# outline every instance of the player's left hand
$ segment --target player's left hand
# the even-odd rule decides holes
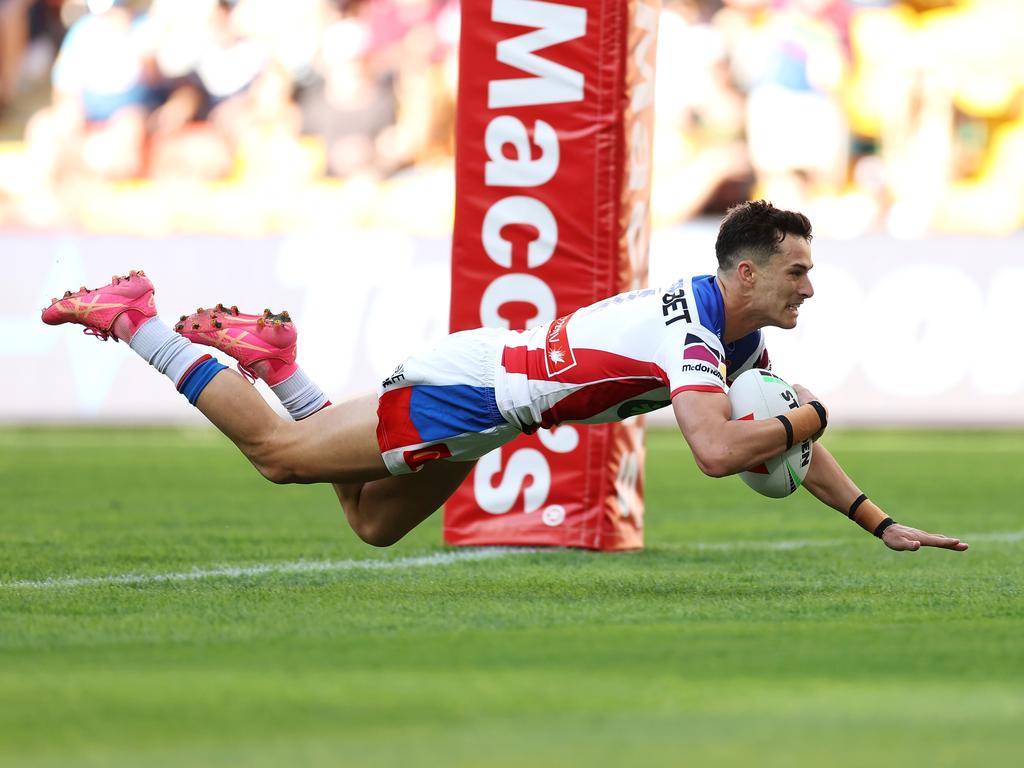
[[[898,524],[892,524],[882,533],[882,540],[890,549],[901,551],[915,551],[924,546],[943,548],[958,551],[964,551],[968,549],[968,544],[957,539],[939,534],[933,534],[914,528]]]
[[[805,404],[813,400],[821,400],[808,389],[799,383],[792,384],[800,404]]]
[[[797,395],[799,404],[804,404],[816,400],[821,403],[820,399],[808,389],[799,384],[794,384],[793,387]],[[823,434],[824,428],[811,437],[812,442],[817,442]],[[826,410],[826,415],[828,412],[827,406],[822,405]]]

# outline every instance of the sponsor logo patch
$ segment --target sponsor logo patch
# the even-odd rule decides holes
[[[704,362],[684,363],[679,370],[684,373],[700,372],[707,373],[723,381],[724,384],[724,377],[719,369]]]
[[[391,376],[383,380],[382,384],[382,388],[385,389],[405,380],[404,367],[404,363],[397,366]]]
[[[555,319],[551,324],[545,342],[545,362],[547,374],[550,378],[562,373],[576,366],[577,362],[566,333],[568,323],[572,316],[572,314]]]
[[[699,337],[693,334],[687,334],[684,341],[684,361],[690,361],[690,365],[698,367],[688,367],[684,364],[682,371],[703,370],[712,374],[722,381],[725,381],[727,368],[720,354]],[[707,367],[700,367],[698,362],[706,363]],[[708,370],[708,365],[715,370]]]
[[[688,306],[685,290],[681,287],[674,291],[666,293],[662,296],[662,313],[665,318],[665,326],[681,320],[691,323],[691,317]]]

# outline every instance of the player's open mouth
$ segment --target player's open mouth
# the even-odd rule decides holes
[[[788,304],[786,307],[787,310],[795,314],[799,313],[800,304]]]

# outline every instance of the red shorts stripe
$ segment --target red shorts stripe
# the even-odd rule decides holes
[[[413,423],[410,414],[410,401],[413,391],[413,387],[403,387],[384,392],[378,399],[378,424],[376,432],[379,446],[382,453],[394,449],[424,443],[423,439]]]

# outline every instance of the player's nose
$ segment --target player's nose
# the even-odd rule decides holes
[[[805,277],[802,285],[800,290],[801,294],[805,300],[812,297],[814,294],[814,289],[812,284],[809,278]]]

